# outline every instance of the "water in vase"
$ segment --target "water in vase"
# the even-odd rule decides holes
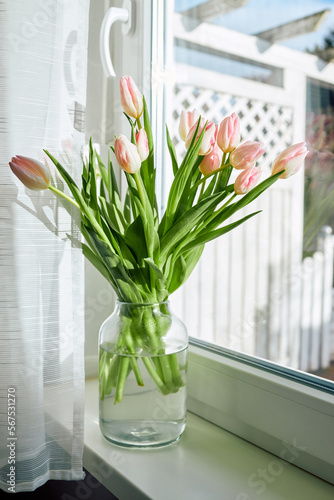
[[[115,404],[116,384],[113,380],[113,371],[117,375],[123,356],[119,354],[115,355],[102,345],[100,349],[100,360],[109,359],[109,373],[105,382],[109,386],[100,392],[100,425],[103,435],[113,443],[131,447],[149,447],[160,446],[177,441],[185,428],[186,418],[186,355],[187,349],[174,354],[173,360],[177,363],[180,380],[179,386],[171,387],[163,394],[149,372],[150,366],[156,368],[166,365],[167,355],[153,356],[140,356],[135,358],[137,367],[142,378],[143,385],[139,386],[130,362],[121,401]]]

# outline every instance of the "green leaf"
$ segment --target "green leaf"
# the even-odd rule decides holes
[[[101,207],[102,212],[104,217],[113,230],[120,234],[120,235],[124,235],[125,231],[128,226],[128,224],[124,217],[123,213],[117,208],[117,206],[111,203],[107,202],[105,198],[101,197],[99,199]]]
[[[141,260],[148,256],[144,227],[142,222],[142,218],[139,216],[130,224],[125,233],[125,240],[126,244],[130,247],[132,251],[137,258],[137,262],[141,262]]]
[[[202,195],[199,197],[199,201],[200,200],[204,199],[211,195],[214,189],[216,182],[217,181],[216,176],[213,176],[213,177],[209,183],[209,184]]]
[[[100,198],[107,199],[107,194],[105,189],[106,189],[103,181],[101,179],[100,186]]]
[[[250,191],[246,194],[237,202],[229,206],[224,209],[224,218],[218,223],[222,223],[225,220],[230,217],[239,210],[243,208],[253,201],[259,196],[267,189],[276,182],[282,173],[280,172],[276,174],[269,177],[256,186]]]
[[[105,186],[104,187],[109,196],[109,200],[111,199],[111,195],[110,190],[111,187],[109,181],[109,175],[108,171],[103,162],[99,154],[95,151],[95,153],[101,175],[101,186]]]
[[[82,252],[83,254],[91,263],[102,275],[113,287],[117,292],[117,287],[114,282],[114,281],[107,268],[101,260],[86,244],[82,243]]]
[[[149,149],[149,160],[148,165],[149,171],[153,172],[154,170],[154,145],[150,119],[145,98],[144,96],[143,98],[143,110],[144,128],[147,136]]]
[[[173,267],[173,271],[169,280],[168,289],[170,294],[177,290],[180,286],[186,282],[193,270],[197,264],[203,252],[204,248],[204,244],[185,252],[177,259],[175,264]],[[180,269],[178,273],[178,268]]]
[[[191,187],[197,180],[201,175],[201,173],[198,168],[203,159],[203,156],[197,156],[196,160],[192,168],[192,175],[189,175],[187,182],[183,189],[174,218],[174,224],[182,214],[192,206],[194,200],[196,196],[196,191],[192,192]]]
[[[176,261],[173,266],[172,273],[171,271],[171,276],[168,281],[168,289],[170,294],[174,292],[178,287],[179,289],[180,284],[184,282],[185,277],[187,268],[187,264],[185,258],[181,255]]]
[[[198,148],[196,153],[195,156],[196,156],[200,148],[200,143],[199,145],[197,144],[199,140],[201,144],[202,139],[199,138],[196,143],[196,139],[201,121],[201,116],[200,116],[197,122],[197,124],[194,135],[193,136],[188,149],[184,157],[180,166],[182,169],[186,167],[194,151],[194,148],[198,145]],[[205,126],[202,132],[203,133],[202,137],[204,136],[205,128]]]
[[[112,203],[117,203],[118,200],[120,200],[120,195],[117,183],[113,166],[111,159],[110,150],[108,153],[108,173],[109,177],[108,181],[110,201]],[[111,149],[113,150],[112,146]]]
[[[233,168],[232,166],[228,166],[230,167],[226,167],[219,173],[217,185],[215,189],[215,192],[219,192],[226,188],[226,187],[228,184]]]
[[[166,126],[167,143],[169,151],[172,163],[173,173],[175,178],[175,176],[179,168],[178,165],[177,158],[174,144],[170,137],[169,131],[167,125]]]
[[[187,207],[191,208],[193,205],[194,201],[196,197],[197,192],[195,189],[193,192],[192,188],[189,193],[189,195],[187,203]],[[198,168],[197,170],[195,170],[193,175],[191,185],[193,186],[200,178],[202,174],[201,173]],[[198,200],[196,201],[200,201],[202,200]]]
[[[204,231],[197,236],[194,240],[189,242],[181,251],[182,253],[186,251],[190,250],[200,245],[206,244],[206,243],[223,235],[237,227],[243,223],[247,220],[261,212],[261,210],[259,210],[242,218],[235,222],[216,230],[212,231]]]
[[[128,187],[126,194],[124,202],[124,207],[123,209],[124,217],[128,224],[132,223],[131,222],[131,200],[130,191]]]
[[[58,171],[62,177],[69,188],[74,198],[77,202],[79,204],[80,208],[82,208],[87,205],[86,204],[82,195],[77,185],[73,179],[70,175],[65,169],[48,151],[44,149],[44,151],[55,165]]]
[[[97,184],[96,180],[95,159],[95,154],[92,143],[92,139],[90,137],[89,146],[89,160],[88,165],[87,184],[86,189],[87,197],[86,202],[91,209],[93,209],[96,218],[99,222],[99,208],[97,198]]]
[[[220,194],[213,195],[202,201],[197,204],[189,210],[182,216],[178,220],[161,239],[160,246],[160,263],[164,264],[169,254],[183,239],[187,235],[191,232],[199,221],[208,213],[221,202],[225,195],[225,193],[218,193]]]
[[[123,113],[129,122],[129,123],[131,127],[135,126],[135,121],[133,121],[129,115],[123,111]]]
[[[131,197],[131,205],[133,209],[136,208],[142,220],[145,234],[145,239],[148,253],[148,257],[152,257],[155,261],[158,257],[160,247],[158,234],[155,228],[155,224],[153,210],[149,202],[147,193],[144,188],[142,179],[138,174],[136,178],[138,182],[141,195],[139,194],[138,187],[134,178],[131,174],[126,173],[126,176]]]
[[[165,222],[162,234],[166,233],[172,225],[174,221],[176,213],[179,207],[179,203],[189,179],[193,174],[193,168],[198,160],[198,154],[205,131],[205,127],[204,127],[197,141],[196,138],[201,120],[199,118],[193,138],[183,161],[177,172],[171,187],[167,203]]]
[[[167,284],[166,279],[164,275],[160,269],[151,258],[145,258],[143,262],[147,263],[150,268],[151,272],[151,277],[153,277],[152,284],[152,290],[156,291],[157,300],[160,302],[166,300],[168,297]]]
[[[145,97],[143,97],[143,113],[144,127],[147,137],[148,141],[149,153],[148,158],[143,162],[140,170],[140,174],[144,184],[147,194],[149,202],[152,208],[152,210],[156,203],[155,196],[155,186],[156,170],[154,164],[154,146],[153,137],[149,115],[146,102]]]
[[[85,227],[95,251],[101,259],[113,278],[118,290],[118,294],[122,300],[132,302],[142,302],[142,297],[135,283],[134,283],[126,272],[119,256],[110,252],[110,248],[106,244],[106,243],[100,240],[94,231],[87,227]]]

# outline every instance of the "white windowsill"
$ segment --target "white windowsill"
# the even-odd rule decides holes
[[[85,436],[84,467],[93,475],[120,500],[171,500],[252,500],[258,498],[269,500],[295,500],[301,498],[305,500],[330,500],[334,498],[334,486],[251,444],[189,412],[186,430],[179,443],[165,448],[150,450],[138,450],[124,449],[113,445],[104,439],[99,429],[98,416],[98,380],[94,379],[86,381]],[[293,460],[293,454],[285,454]]]

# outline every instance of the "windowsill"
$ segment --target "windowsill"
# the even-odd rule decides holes
[[[84,467],[115,495],[121,500],[169,500],[173,498],[184,500],[225,500],[253,500],[261,495],[267,500],[295,500],[296,498],[324,500],[331,500],[334,496],[334,486],[265,451],[189,412],[186,430],[179,443],[165,448],[150,450],[124,449],[113,445],[105,440],[99,430],[98,415],[98,380],[94,379],[86,381],[85,436]]]

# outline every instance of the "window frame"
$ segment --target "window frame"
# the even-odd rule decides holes
[[[317,377],[290,369],[247,355],[227,350],[195,339],[190,339],[188,374],[188,407],[191,412],[276,455],[284,460],[288,460],[301,468],[329,482],[334,485],[334,435],[332,431],[334,427],[334,385]]]

